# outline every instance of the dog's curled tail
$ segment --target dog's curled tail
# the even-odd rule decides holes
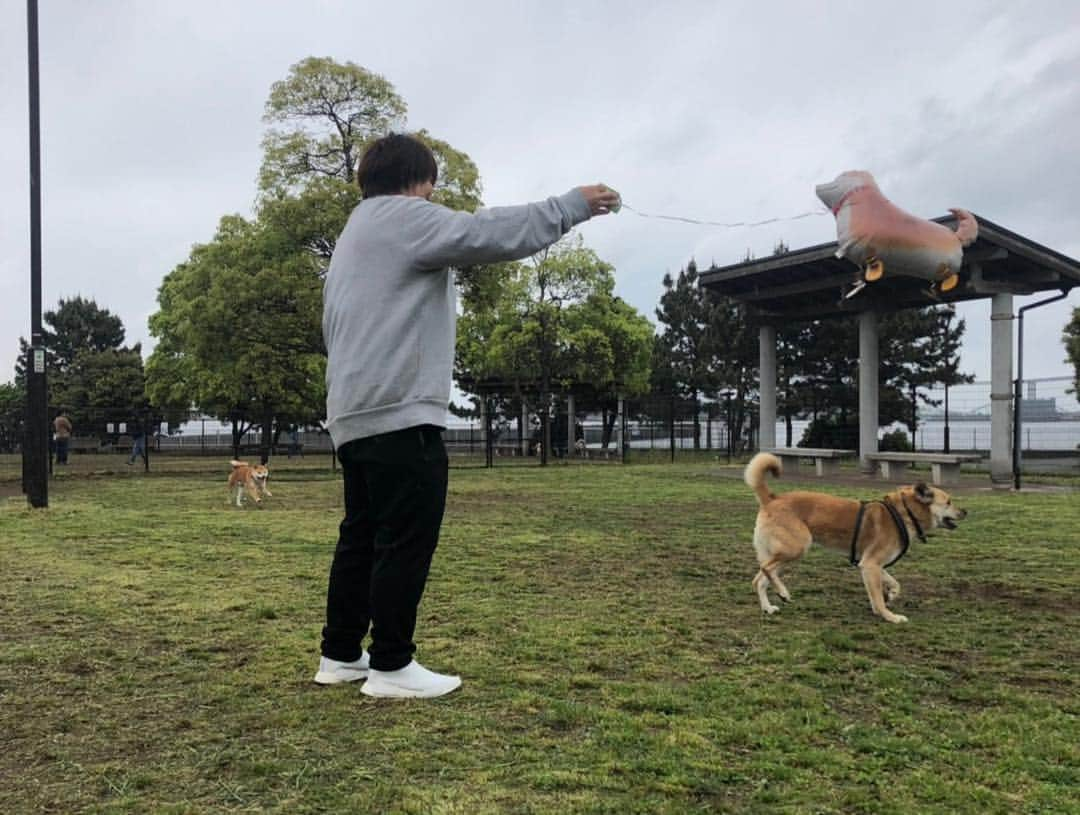
[[[241,461],[237,460],[231,460],[230,463],[231,467],[235,468],[241,466],[245,466],[246,462]]]
[[[966,247],[973,243],[978,238],[978,223],[975,217],[971,213],[966,210],[958,208],[954,208],[949,211],[957,218],[956,233],[957,237],[962,247]]]
[[[774,455],[767,453],[759,453],[749,462],[744,472],[744,481],[754,490],[760,505],[764,506],[776,497],[770,492],[765,483],[766,473],[778,478],[782,475],[782,464],[780,459]]]

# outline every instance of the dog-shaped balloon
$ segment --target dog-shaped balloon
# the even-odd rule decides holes
[[[864,171],[848,171],[840,174],[834,181],[816,186],[816,194],[832,211],[836,219],[838,239],[837,257],[845,257],[861,268],[854,288],[844,296],[849,297],[886,274],[914,277],[929,281],[931,296],[952,290],[958,283],[964,248],[977,240],[978,223],[971,213],[962,209],[949,209],[957,220],[956,232],[936,223],[910,215],[897,207],[884,197],[871,174]]]

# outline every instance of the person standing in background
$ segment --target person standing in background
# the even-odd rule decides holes
[[[68,450],[73,428],[71,422],[68,418],[65,410],[61,409],[54,420],[54,435],[56,454],[56,464],[67,464],[68,458]]]

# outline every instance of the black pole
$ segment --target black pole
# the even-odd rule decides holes
[[[951,360],[946,360],[945,366],[946,378],[944,382],[944,453],[950,453],[949,398],[949,383],[948,378],[950,374],[948,368]],[[945,312],[946,321],[945,321],[943,345],[947,344],[952,318],[955,312],[953,308]]]
[[[670,448],[671,462],[675,463],[675,445],[676,441],[675,434],[675,420],[676,398],[673,393],[670,402]]]
[[[945,409],[944,440],[944,453],[950,453],[950,437],[949,414],[949,386],[947,381],[945,387],[944,405]]]
[[[623,412],[621,418],[621,427],[620,436],[622,449],[620,452],[621,461],[623,464],[627,463],[627,455],[629,447],[628,428],[628,423],[625,399],[623,402]]]
[[[141,428],[143,435],[143,451],[142,456],[144,464],[144,472],[150,473],[150,449],[151,443],[154,438],[150,431],[152,415],[148,410],[144,410],[144,420]]]
[[[32,507],[48,507],[47,459],[48,455],[48,424],[45,338],[42,327],[41,224],[40,102],[37,0],[27,0],[29,103],[30,182],[31,341],[26,367],[27,375],[27,414],[26,445],[23,454],[26,464],[24,489]]]
[[[732,403],[732,393],[725,394],[726,408],[727,438],[727,465],[731,463],[733,451],[733,440],[732,436],[733,430]]]
[[[492,423],[492,415],[493,401],[483,397],[484,399],[485,408],[484,412],[485,416],[484,439],[485,451],[485,467],[489,468],[493,467],[493,456]]]
[[[1023,325],[1024,313],[1029,310],[1061,300],[1068,296],[1070,289],[1065,287],[1059,295],[1021,307],[1018,311],[1018,322],[1017,373],[1014,392],[1013,433],[1013,472],[1014,488],[1018,491],[1021,487],[1021,416],[1023,369]]]

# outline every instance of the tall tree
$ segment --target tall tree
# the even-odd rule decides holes
[[[1072,318],[1063,331],[1062,339],[1066,349],[1066,361],[1072,365],[1074,370],[1073,392],[1080,401],[1080,308],[1074,308]]]
[[[304,187],[314,177],[334,178],[349,183],[354,182],[356,166],[363,144],[403,124],[407,106],[388,80],[352,62],[341,64],[330,58],[309,57],[292,66],[286,79],[273,83],[265,108],[264,120],[272,125],[263,140],[264,158],[260,174],[260,187],[264,190],[281,189],[295,191]]]
[[[959,348],[966,325],[963,319],[952,325],[954,314],[950,308],[931,308],[908,310],[888,315],[882,322],[881,351],[883,380],[889,386],[885,396],[900,401],[893,405],[886,404],[886,418],[898,420],[906,426],[911,437],[912,449],[916,446],[919,403],[937,407],[942,401],[931,398],[926,389],[938,385],[952,386],[973,381],[973,377],[959,372]]]
[[[263,454],[267,456],[274,417],[307,415],[323,403],[325,362],[321,336],[321,284],[317,260],[307,252],[299,252],[279,232],[236,216],[225,216],[212,243],[194,247],[190,257],[166,277],[159,291],[160,310],[150,318],[150,330],[160,340],[147,364],[147,388],[155,404],[166,406],[193,405],[234,425],[234,448],[245,428],[255,423],[263,427]]]
[[[264,139],[264,158],[260,173],[260,217],[328,262],[336,240],[361,195],[356,183],[356,164],[369,142],[405,125],[407,105],[388,80],[352,62],[340,64],[332,59],[310,57],[292,66],[287,77],[272,86],[263,118],[270,126]],[[467,155],[422,129],[414,134],[432,149],[438,169],[438,181],[432,200],[454,209],[473,211],[481,205],[481,184],[478,168]]]
[[[809,323],[790,323],[779,327],[776,332],[777,352],[777,393],[778,409],[785,422],[785,446],[790,447],[794,445],[793,432],[793,420],[806,415],[808,402],[805,369],[805,360],[810,339]]]
[[[405,126],[406,104],[388,80],[356,64],[312,57],[293,65],[285,79],[273,85],[264,111],[267,124],[256,221],[226,215],[211,243],[195,247],[189,259],[169,274],[159,292],[160,311],[151,319],[151,329],[160,342],[147,364],[148,384],[156,404],[173,408],[195,405],[233,423],[235,445],[243,430],[254,423],[263,427],[265,457],[273,418],[308,422],[323,415],[325,357],[321,336],[321,284],[338,236],[361,197],[355,175],[357,160],[370,140]],[[451,206],[474,210],[480,203],[480,175],[469,157],[423,130],[416,134],[433,149],[440,172],[434,199]]]
[[[73,424],[80,434],[105,434],[109,423],[129,422],[146,411],[148,405],[145,394],[144,368],[140,344],[130,348],[110,349],[99,351],[86,349],[78,353],[63,375],[59,377],[51,391],[54,404],[65,406]]]
[[[0,451],[8,453],[14,452],[21,439],[23,438],[26,402],[26,389],[15,382],[0,384]]]
[[[968,375],[959,373],[957,353],[965,327],[963,319],[953,326],[946,311],[930,308],[890,313],[881,318],[879,329],[879,423],[882,427],[900,421],[914,434],[918,402],[934,403],[924,389],[933,384],[955,384],[972,380]],[[819,447],[857,447],[858,390],[857,385],[858,355],[857,323],[850,320],[832,319],[807,323],[806,351],[803,356],[805,408],[813,420],[803,437],[803,445]]]
[[[524,262],[477,270],[477,286],[462,299],[465,307],[458,329],[456,376],[464,389],[485,387],[516,405],[523,398],[536,399],[542,419],[544,461],[550,446],[549,406],[553,392],[590,393],[594,399],[608,398],[617,391],[630,392],[645,388],[648,378],[648,351],[652,329],[647,320],[613,294],[613,271],[577,238],[562,242]],[[492,274],[500,270],[504,276],[500,285],[493,285]]]
[[[290,177],[289,185],[281,184],[264,189],[260,199],[258,217],[260,221],[279,230],[299,247],[311,252],[322,260],[324,272],[333,252],[337,238],[343,229],[352,211],[361,200],[361,191],[355,182],[355,174],[327,175],[311,172],[304,174],[298,172]],[[431,136],[424,131],[415,134],[432,148],[439,170],[439,179],[431,200],[453,209],[474,211],[482,204],[479,171],[468,155]],[[353,152],[362,151],[364,144],[359,144]],[[470,280],[466,277],[461,280],[466,285]]]
[[[650,321],[622,299],[606,291],[594,295],[568,313],[569,332],[567,360],[571,381],[563,383],[563,390],[575,396],[576,410],[595,411],[601,414],[603,421],[601,445],[606,449],[611,439],[618,413],[618,399],[638,396],[648,392],[651,379],[652,350],[656,330]]]
[[[85,299],[80,295],[70,299],[60,299],[56,310],[46,310],[42,316],[47,354],[47,371],[51,382],[53,377],[66,371],[80,351],[88,350],[97,352],[121,348],[125,338],[125,332],[121,319],[106,309],[102,308],[92,299]],[[26,353],[29,347],[24,338],[20,338],[20,354],[16,366],[17,381],[24,381]]]
[[[698,272],[696,262],[692,260],[673,278],[669,272],[662,277],[664,290],[655,313],[663,329],[655,346],[654,382],[672,387],[672,395],[687,399],[693,406],[694,438],[695,449],[700,446],[698,399],[702,396],[712,396],[721,385],[723,376],[721,350],[730,344],[738,329],[730,324],[730,304],[721,304],[698,285]]]

